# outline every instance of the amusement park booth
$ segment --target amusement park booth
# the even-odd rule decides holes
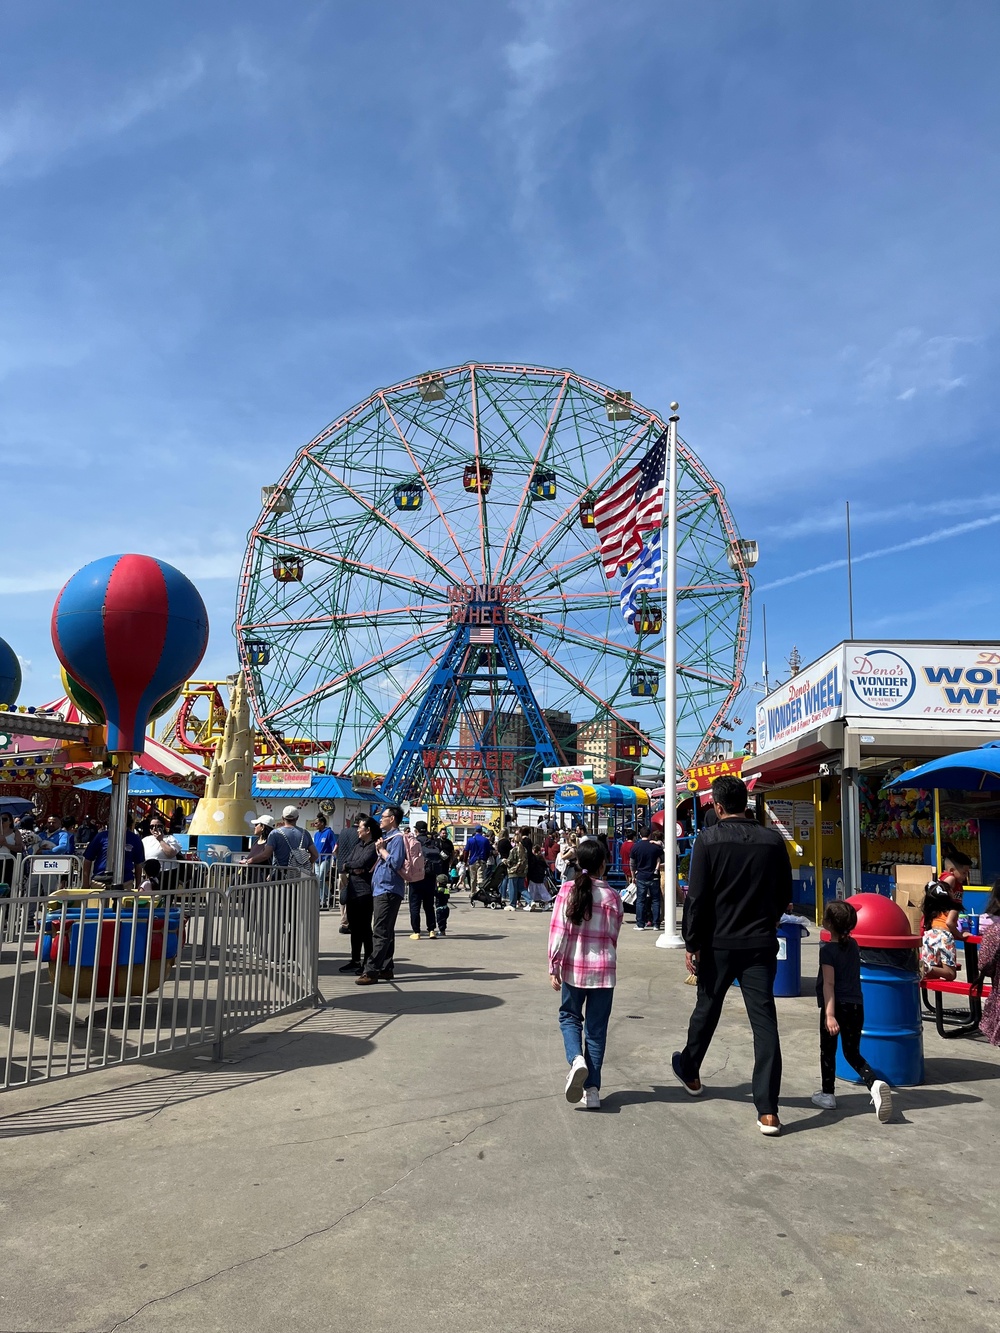
[[[270,814],[280,823],[282,809],[291,803],[300,808],[299,825],[305,828],[322,812],[331,828],[338,831],[358,815],[370,813],[374,799],[373,795],[357,792],[348,779],[333,774],[289,771],[265,771],[255,772],[251,793],[259,812]]]
[[[766,820],[787,840],[795,882],[794,900],[822,915],[822,904],[830,898],[871,891],[892,897],[901,866],[935,868],[935,823],[941,838],[972,858],[972,884],[987,884],[1000,874],[1000,801],[996,793],[891,789],[886,785],[903,772],[931,759],[975,748],[1000,737],[1000,643],[867,641],[844,641],[765,697],[756,710],[756,758],[744,760],[744,778],[756,777],[756,789],[764,794]],[[965,893],[970,912],[981,908],[976,889]]]
[[[636,824],[637,810],[649,806],[649,795],[643,788],[613,784],[599,784],[582,782],[565,784],[555,790],[554,807],[556,814],[568,813],[582,817],[589,832],[619,833],[625,826]]]

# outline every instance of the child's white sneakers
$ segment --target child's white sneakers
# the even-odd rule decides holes
[[[871,1089],[871,1094],[877,1119],[882,1123],[886,1123],[890,1119],[893,1109],[892,1093],[888,1084],[882,1080],[876,1080]]]
[[[820,1091],[813,1094],[811,1098],[812,1104],[824,1110],[835,1110],[837,1106],[836,1099],[833,1094]]]

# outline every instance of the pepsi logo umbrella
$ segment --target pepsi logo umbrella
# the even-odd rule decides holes
[[[173,784],[158,776],[143,770],[135,770],[128,775],[128,793],[129,797],[169,798],[191,800],[197,799],[191,792]],[[109,793],[113,789],[110,778],[102,778],[76,784],[76,790]]]
[[[976,749],[957,752],[931,761],[903,773],[892,781],[885,784],[885,788],[938,789],[944,788],[960,791],[1000,791],[1000,742],[991,741]]]

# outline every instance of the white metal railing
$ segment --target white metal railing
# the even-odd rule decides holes
[[[176,887],[165,887],[152,898],[121,887],[73,892],[80,875],[79,865],[42,868],[40,858],[25,858],[8,896],[0,898],[0,1090],[137,1059],[174,1049],[212,1042],[214,1058],[221,1058],[226,1036],[318,997],[318,901],[315,877],[310,875],[247,882],[247,867],[232,866],[228,875],[210,873],[216,868],[182,862]]]

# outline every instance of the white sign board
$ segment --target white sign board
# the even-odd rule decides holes
[[[834,719],[845,718],[857,725],[871,724],[883,731],[918,721],[985,722],[1000,723],[1000,644],[889,643],[857,642],[843,644],[797,674],[761,702],[757,709],[757,753],[766,753]]]

